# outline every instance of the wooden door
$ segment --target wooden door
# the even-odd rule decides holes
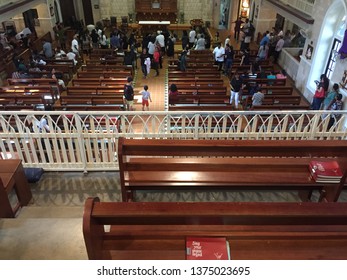
[[[60,0],[60,4],[62,16],[62,21],[63,19],[64,26],[69,26],[73,27],[76,20],[75,8],[74,7],[73,1],[69,0]]]
[[[84,17],[85,23],[86,26],[90,24],[94,24],[93,14],[92,9],[92,5],[91,0],[86,0],[84,1],[83,2]]]

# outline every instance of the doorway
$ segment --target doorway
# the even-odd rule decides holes
[[[60,0],[61,14],[64,25],[65,26],[69,26],[73,27],[75,24],[76,19],[75,12],[74,2],[70,0]]]
[[[90,24],[94,24],[93,13],[92,9],[92,5],[91,0],[85,0],[84,2],[83,0],[83,4],[84,18],[85,22],[84,22],[86,26]]]

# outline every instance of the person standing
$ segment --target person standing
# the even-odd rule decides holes
[[[146,59],[150,57],[149,56],[147,53],[147,49],[145,48],[144,47],[140,56],[141,65],[141,69],[143,74],[143,78],[147,78],[147,76],[149,73],[147,71]],[[150,62],[150,59],[149,60]]]
[[[343,106],[342,98],[342,94],[338,93],[335,97],[335,101],[332,104],[329,110],[336,111],[342,110]],[[335,123],[335,122],[339,120],[341,116],[341,114],[334,114],[332,113],[330,117],[329,123],[327,129],[329,130]]]
[[[146,85],[144,85],[144,90],[140,92],[142,96],[142,111],[145,111],[145,107],[147,107],[147,112],[149,109],[149,101],[152,102],[151,96],[149,91],[148,90],[148,86]]]
[[[218,70],[219,72],[222,68],[224,61],[225,49],[222,47],[220,42],[218,42],[217,45],[213,51],[214,57],[216,62],[218,66]]]
[[[71,43],[71,48],[72,52],[74,52],[78,58],[79,55],[79,46],[78,39],[77,41],[78,36],[79,35],[75,34]]]
[[[316,82],[317,86],[313,99],[311,106],[311,109],[314,110],[320,110],[321,105],[325,97],[326,92],[324,88],[324,75],[321,75],[321,80]]]
[[[279,58],[280,53],[282,50],[284,44],[284,40],[282,34],[280,37],[279,35],[279,40],[277,41],[276,46],[274,52],[274,63],[277,63],[278,58]]]
[[[233,62],[234,56],[234,52],[233,47],[228,44],[227,44],[225,48],[225,58],[224,73],[227,77],[228,76]]]
[[[206,42],[203,34],[201,34],[199,39],[197,40],[195,50],[205,50],[205,46]]]
[[[155,38],[151,37],[151,39],[150,39],[147,47],[148,49],[148,54],[151,59],[152,60],[153,60],[153,56],[155,51],[156,45],[154,44],[155,40]]]
[[[132,77],[128,77],[127,80],[127,82],[124,87],[124,96],[126,108],[126,110],[131,111],[133,110],[134,90],[133,91],[132,81],[133,81]]]
[[[186,30],[184,30],[183,33],[181,40],[182,44],[182,51],[184,48],[185,50],[188,45],[189,47],[189,38],[188,34]]]
[[[159,76],[159,71],[160,55],[160,46],[156,46],[155,49],[153,56],[153,61],[152,66],[153,64],[153,69],[157,70],[156,71],[156,72],[155,76]]]
[[[166,44],[166,53],[169,58],[173,58],[174,56],[174,42],[173,38],[175,37],[171,36],[167,39]]]
[[[241,19],[241,17],[239,17],[236,21],[232,22],[235,24],[234,31],[234,40],[235,38],[237,42],[238,42],[241,29],[241,25],[244,23]]]
[[[97,29],[93,29],[90,36],[91,36],[92,42],[92,46],[95,50],[96,49],[99,47],[99,36],[96,30]]]
[[[238,108],[239,100],[239,94],[242,88],[243,84],[243,82],[238,73],[239,72],[236,72],[230,83],[231,90],[230,95],[230,104],[232,105],[234,99],[235,103],[235,108]]]
[[[196,32],[193,26],[192,25],[191,30],[189,34],[189,47],[190,49],[193,48],[195,42],[196,36]]]
[[[53,57],[53,53],[52,44],[50,42],[43,40],[43,53],[46,58],[51,58]]]
[[[329,92],[323,102],[323,110],[329,110],[331,106],[335,101],[335,97],[339,94],[339,86],[336,82],[333,86],[333,90]]]

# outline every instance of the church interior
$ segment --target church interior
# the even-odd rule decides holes
[[[188,236],[222,236],[229,241],[233,259],[346,259],[347,215],[347,143],[347,67],[347,0],[133,0],[20,0],[14,1],[0,0],[0,260],[165,259],[185,259],[185,241]],[[324,173],[320,178],[317,164],[334,164],[334,175]],[[317,246],[323,239],[325,246]]]

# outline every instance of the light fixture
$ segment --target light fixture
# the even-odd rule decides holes
[[[248,0],[243,0],[242,5],[243,8],[249,8],[249,4]]]

